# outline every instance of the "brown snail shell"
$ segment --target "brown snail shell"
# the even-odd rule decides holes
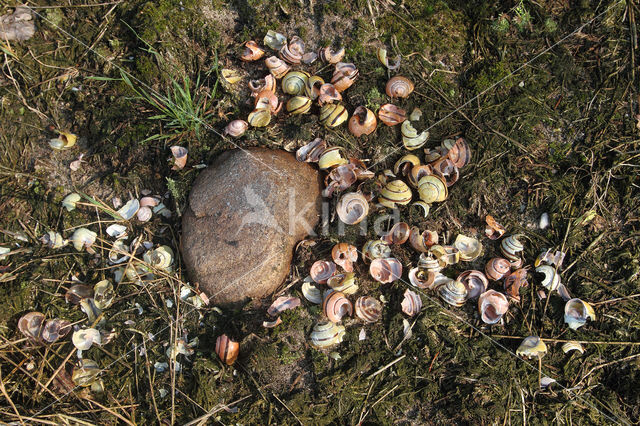
[[[422,300],[418,294],[408,289],[406,289],[404,293],[404,298],[401,304],[402,311],[409,316],[412,317],[419,313],[422,307]]]
[[[42,329],[42,333],[41,335],[43,340],[49,343],[52,343],[65,336],[70,332],[72,328],[70,322],[66,320],[56,318],[52,320],[47,321],[45,325]]]
[[[299,306],[301,302],[299,298],[295,297],[284,296],[280,296],[274,301],[268,309],[267,312],[270,316],[277,316],[282,312],[286,310],[294,309]]]
[[[351,303],[342,292],[336,291],[329,291],[325,296],[323,301],[322,308],[324,313],[330,321],[335,323],[340,322],[345,315],[352,315],[353,311],[353,307]]]
[[[357,261],[358,253],[356,247],[347,243],[338,243],[333,247],[332,252],[332,258],[335,263],[343,268],[347,272],[353,272],[353,264]]]
[[[348,63],[338,62],[335,66],[335,70],[331,82],[340,93],[350,87],[355,81],[360,72],[358,70],[353,63]]]
[[[331,278],[337,271],[335,262],[319,260],[314,263],[311,268],[310,271],[311,278],[318,284],[325,284],[329,278]]]
[[[345,54],[345,50],[343,46],[339,50],[335,51],[332,50],[330,46],[325,48],[321,48],[318,52],[318,55],[322,61],[331,64],[335,64],[341,61]]]
[[[171,146],[170,149],[172,153],[173,157],[174,165],[171,170],[180,170],[184,168],[186,164],[188,152],[186,148],[179,146]]]
[[[437,232],[435,231],[426,230],[421,233],[418,227],[411,227],[410,233],[409,240],[412,247],[418,251],[424,253],[428,252],[429,248],[434,245],[438,244],[439,238]]]
[[[460,169],[469,163],[471,158],[471,151],[465,139],[463,138],[459,138],[454,141],[450,139],[446,139],[442,142],[442,146],[447,152],[446,156],[451,160],[456,167]]]
[[[250,80],[248,84],[253,96],[254,97],[264,90],[270,91],[275,93],[276,87],[276,80],[272,74],[268,74],[262,79],[254,80]]]
[[[245,43],[245,49],[240,59],[246,62],[258,60],[264,56],[265,52],[259,47],[255,41],[251,40]]]
[[[467,299],[473,299],[478,297],[487,290],[489,283],[487,278],[481,271],[475,270],[468,270],[461,273],[457,278],[458,281],[462,282],[467,289]]]
[[[272,114],[277,114],[281,108],[281,104],[276,94],[273,92],[266,90],[264,90],[256,96],[254,105],[256,110],[264,109],[268,109]]]
[[[506,229],[494,219],[491,215],[487,215],[485,219],[486,221],[485,235],[492,240],[496,240],[500,238],[506,231]]]
[[[246,121],[239,119],[231,121],[225,128],[224,131],[224,135],[229,135],[233,137],[239,137],[243,135],[247,130],[249,125]]]
[[[396,258],[387,258],[383,259],[374,259],[371,263],[369,271],[371,276],[377,281],[383,283],[390,283],[400,278],[402,274],[402,264]]]
[[[409,238],[410,233],[410,229],[409,225],[405,222],[397,222],[392,228],[386,235],[381,239],[389,244],[404,244]]]
[[[239,354],[239,344],[229,338],[224,334],[217,338],[216,342],[215,351],[221,360],[228,365],[232,365],[236,360]]]
[[[325,197],[331,197],[334,191],[342,191],[347,189],[356,182],[358,178],[358,174],[356,173],[357,165],[352,163],[344,164],[334,168],[325,178],[325,185],[326,187],[322,194]]]
[[[393,126],[401,123],[406,120],[406,111],[392,104],[388,103],[381,106],[378,112],[378,117],[382,122],[388,126]]]
[[[356,300],[355,307],[356,316],[368,323],[372,323],[377,321],[381,318],[382,314],[383,307],[381,303],[376,299],[370,296],[362,296]]]
[[[83,284],[76,284],[69,288],[65,294],[65,298],[66,302],[74,305],[78,305],[82,299],[87,298],[92,298],[94,292],[92,288]]]
[[[320,86],[318,97],[318,104],[321,106],[328,103],[341,101],[342,99],[340,92],[338,92],[333,84],[329,83],[326,83]]]
[[[478,306],[479,312],[483,321],[487,324],[494,324],[500,321],[503,315],[507,312],[509,304],[505,295],[494,290],[489,290],[479,295]]]
[[[322,153],[325,151],[327,143],[321,138],[317,138],[298,149],[296,152],[296,160],[304,162],[318,162]]]
[[[287,62],[294,65],[299,65],[301,62],[303,55],[304,55],[305,45],[301,38],[295,35],[288,43],[281,48],[280,52],[280,56]]]
[[[286,62],[275,56],[271,56],[264,61],[271,74],[277,79],[284,77],[290,70],[290,66],[286,64]]]
[[[18,328],[20,332],[32,341],[37,342],[41,340],[45,317],[45,315],[39,312],[31,312],[24,315],[19,319],[18,324]]]
[[[349,130],[354,136],[359,137],[363,135],[363,134],[368,135],[375,131],[377,124],[377,120],[374,113],[370,110],[363,106],[358,106],[354,111],[353,115],[350,119],[348,125]]]
[[[491,258],[485,267],[485,273],[487,277],[491,280],[497,281],[504,277],[510,270],[511,265],[508,260],[501,258]]]
[[[388,81],[386,85],[386,92],[389,97],[394,98],[406,98],[412,93],[414,89],[414,85],[412,81],[405,77],[401,76],[395,76]]]
[[[341,221],[348,225],[353,225],[359,223],[368,215],[369,209],[369,204],[365,196],[359,192],[351,192],[343,195],[340,199],[336,207],[336,211]]]
[[[513,272],[506,277],[504,283],[504,288],[508,296],[516,301],[520,301],[519,291],[520,287],[528,287],[527,274],[527,270],[522,268]]]
[[[445,158],[436,162],[431,165],[433,173],[443,178],[446,183],[447,187],[449,187],[456,183],[459,178],[459,170],[451,160],[447,158]]]

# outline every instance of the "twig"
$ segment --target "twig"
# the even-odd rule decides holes
[[[401,356],[400,357],[381,368],[374,373],[367,378],[370,379],[371,379],[379,374],[383,372],[392,366],[406,357],[406,354]]]
[[[225,410],[229,407],[237,404],[251,397],[253,395],[248,395],[227,404],[221,404],[215,407],[209,411],[205,414],[189,422],[184,424],[183,426],[190,426],[203,424],[205,422],[213,415],[223,410]]]
[[[4,381],[2,375],[2,371],[0,367],[0,390],[6,399],[9,403],[16,414],[21,424],[25,425],[24,421],[21,416],[13,402],[7,392],[5,386]]]
[[[273,392],[271,392],[272,396],[274,396],[286,409],[298,422],[300,425],[304,425],[303,423],[289,407]]]

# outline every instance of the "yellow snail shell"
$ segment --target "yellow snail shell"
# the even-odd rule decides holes
[[[392,104],[388,103],[381,106],[378,112],[378,117],[382,122],[388,126],[393,126],[401,123],[406,120],[406,111]]]
[[[345,54],[344,46],[337,51],[333,51],[330,46],[319,50],[318,55],[322,61],[331,64],[335,64],[341,61]]]
[[[308,80],[310,76],[307,72],[301,71],[292,71],[287,73],[282,80],[282,89],[284,93],[296,96],[305,94],[305,88]]]
[[[75,134],[68,132],[59,132],[58,138],[52,139],[49,142],[50,147],[57,150],[65,150],[70,148],[74,146],[77,140],[77,136]]]
[[[245,49],[240,59],[245,62],[254,61],[259,59],[264,56],[265,52],[259,47],[255,41],[251,40],[245,43]]]
[[[377,321],[381,318],[382,314],[383,307],[381,303],[376,299],[370,296],[362,296],[356,300],[355,307],[356,316],[357,316],[362,320],[368,323],[372,323]]]
[[[360,72],[357,69],[354,64],[348,63],[338,62],[335,66],[335,70],[331,82],[340,93],[350,87],[355,81]]]
[[[465,302],[467,298],[467,290],[465,286],[461,282],[456,280],[448,279],[446,283],[438,287],[438,293],[441,298],[450,305],[458,307],[462,306]]]
[[[445,182],[441,177],[434,175],[428,175],[420,178],[418,182],[418,191],[420,199],[429,204],[443,201],[448,197],[448,190]]]
[[[494,290],[488,290],[480,295],[478,301],[478,308],[482,321],[488,324],[494,324],[500,321],[503,315],[507,312],[509,304],[505,295]]]
[[[381,240],[370,240],[365,243],[362,250],[363,256],[363,260],[368,263],[375,259],[384,258],[389,258],[391,255],[391,249],[389,245],[385,242]]]
[[[325,295],[322,306],[323,312],[331,322],[338,323],[346,315],[352,315],[353,311],[353,307],[351,303],[342,292],[333,290]]]
[[[452,265],[458,263],[460,259],[460,253],[458,249],[453,246],[448,246],[434,245],[429,249],[429,253],[433,255],[438,261],[441,267]]]
[[[407,175],[414,167],[420,165],[420,159],[415,155],[411,154],[407,154],[402,157],[395,163],[394,168],[394,174],[398,175],[399,174]]]
[[[377,52],[377,57],[380,62],[388,69],[390,70],[394,70],[400,67],[401,60],[401,56],[397,55],[395,59],[395,64],[392,65],[389,60],[387,53],[387,50],[383,48],[378,48],[376,54]]]
[[[229,338],[224,334],[216,339],[215,351],[221,360],[228,365],[232,365],[236,360],[239,354],[239,344]]]
[[[467,299],[474,299],[478,297],[487,290],[489,283],[487,278],[481,271],[475,270],[468,270],[461,273],[456,279],[464,284],[467,289]]]
[[[575,330],[582,326],[586,323],[587,318],[591,319],[591,321],[595,321],[596,317],[594,309],[589,303],[585,302],[578,298],[574,298],[566,302],[564,310],[564,320],[571,329]]]
[[[264,61],[271,74],[277,79],[284,77],[290,70],[290,66],[286,64],[283,60],[275,56],[271,56]]]
[[[355,281],[355,274],[352,272],[344,274],[337,274],[332,277],[327,281],[327,285],[334,290],[341,292],[345,294],[353,294],[358,291],[358,287]]]
[[[263,127],[267,126],[270,122],[271,116],[271,112],[267,109],[258,109],[251,112],[248,117],[248,122],[251,126],[256,127]]]
[[[238,71],[231,69],[222,69],[221,71],[222,79],[229,84],[234,84],[241,80],[241,76],[238,72]]]
[[[346,121],[348,117],[348,113],[344,106],[340,104],[326,104],[321,107],[319,118],[320,122],[326,127],[333,128],[338,126]]]
[[[320,349],[332,346],[341,342],[346,332],[344,326],[339,325],[328,321],[324,321],[315,325],[310,335],[311,344]]]
[[[347,272],[353,272],[353,264],[357,261],[358,253],[356,247],[347,243],[338,243],[333,247],[332,252],[332,258],[335,263],[343,268]]]
[[[386,235],[381,238],[381,239],[389,244],[403,244],[409,239],[410,233],[410,229],[409,225],[405,222],[397,222]]]
[[[328,103],[334,102],[338,102],[342,100],[342,96],[331,83],[325,83],[320,87],[319,91],[318,100],[318,104],[321,106]]]
[[[409,316],[412,317],[419,313],[422,307],[422,300],[418,294],[408,289],[406,289],[404,293],[404,298],[401,303],[402,311]]]
[[[423,289],[434,289],[435,279],[438,274],[437,272],[428,272],[418,267],[411,269],[408,275],[410,283],[415,287]]]
[[[349,121],[348,127],[350,132],[355,136],[358,137],[362,136],[363,134],[368,135],[375,131],[377,124],[377,120],[374,113],[364,106],[358,106],[355,110]]]
[[[381,191],[378,199],[379,203],[388,208],[396,208],[396,204],[405,205],[411,201],[412,193],[408,186],[402,180],[393,180],[385,185],[385,186]]]
[[[320,93],[320,89],[325,83],[321,77],[317,76],[312,76],[307,79],[305,86],[305,92],[306,96],[313,100],[317,99]]]
[[[243,135],[247,130],[249,125],[246,121],[239,119],[231,121],[225,128],[224,131],[224,135],[229,135],[233,137],[239,137]]]
[[[509,273],[510,269],[510,263],[506,259],[500,258],[493,258],[488,261],[485,267],[485,274],[487,278],[494,281],[498,281]]]
[[[304,56],[305,45],[303,41],[298,36],[294,36],[289,42],[280,49],[280,55],[283,59],[289,63],[295,65],[299,65],[301,62],[303,54]]]
[[[481,255],[482,251],[482,245],[478,239],[469,237],[459,234],[453,244],[460,252],[460,260],[465,261],[472,261],[476,259]]]
[[[322,291],[314,284],[310,282],[305,281],[302,286],[302,292],[304,297],[310,302],[316,304],[321,304],[323,299],[322,295]]]
[[[412,81],[407,78],[402,76],[395,76],[388,81],[386,85],[386,92],[389,97],[394,98],[406,98],[414,91],[414,85]]]
[[[268,31],[263,40],[264,44],[274,50],[278,51],[285,46],[287,42],[287,38],[283,35],[273,30],[268,30]]]
[[[343,149],[337,146],[333,146],[325,149],[320,156],[318,161],[318,165],[321,170],[326,170],[340,165],[347,164],[348,160],[343,157]]]
[[[371,262],[369,270],[372,277],[377,281],[383,283],[390,283],[400,278],[402,274],[402,264],[396,258],[387,258],[383,259],[375,259]]]
[[[545,343],[539,337],[535,336],[529,336],[525,338],[516,351],[516,354],[519,356],[531,358],[535,357],[539,358],[543,356],[547,353],[547,347]]]
[[[304,114],[309,112],[311,108],[312,102],[309,98],[302,96],[295,96],[288,101],[286,105],[287,111],[292,115],[297,115]]]
[[[333,276],[336,272],[336,264],[330,261],[319,260],[319,261],[314,262],[310,270],[311,277],[315,282],[319,284],[323,284],[327,283],[327,280]]]
[[[365,196],[359,192],[354,192],[350,193],[347,193],[342,196],[337,204],[336,211],[341,221],[348,225],[353,225],[359,223],[368,215],[369,209],[369,205]]]

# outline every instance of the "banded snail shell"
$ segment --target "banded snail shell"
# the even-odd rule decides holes
[[[359,106],[355,109],[351,118],[350,118],[348,126],[349,130],[354,136],[359,137],[363,135],[369,135],[375,131],[377,124],[377,120],[374,113],[364,106]]]
[[[303,162],[318,162],[321,156],[326,148],[326,143],[322,138],[317,138],[312,141],[298,149],[296,152],[296,160]]]
[[[443,201],[448,197],[448,190],[445,182],[441,177],[434,175],[428,175],[420,178],[418,182],[418,191],[420,199],[429,204]]]
[[[465,286],[460,281],[456,280],[448,279],[446,283],[438,287],[438,293],[442,300],[449,304],[453,306],[459,307],[463,305],[466,301],[468,292]]]
[[[377,281],[383,283],[390,283],[399,279],[402,275],[402,264],[396,258],[387,258],[383,259],[375,259],[371,262],[369,270],[371,276]]]
[[[460,252],[460,260],[465,261],[472,261],[476,259],[481,255],[483,246],[478,239],[469,237],[459,234],[453,244]]]
[[[547,353],[547,347],[545,343],[539,337],[535,336],[529,336],[525,338],[516,351],[517,356],[525,356],[529,358],[534,358],[532,357],[540,358]]]
[[[299,65],[301,62],[303,54],[304,56],[305,45],[301,38],[295,35],[289,42],[280,49],[280,55],[283,59],[289,63],[295,65]]]
[[[412,317],[419,313],[422,307],[422,300],[418,294],[408,289],[406,289],[404,293],[404,297],[402,303],[401,302],[402,311],[409,316]]]
[[[301,71],[290,71],[283,77],[281,85],[284,93],[296,96],[305,94],[305,88],[308,80],[310,76],[307,72]]]
[[[392,104],[388,103],[381,106],[378,112],[378,117],[382,122],[388,126],[393,126],[401,123],[406,120],[406,111]]]
[[[18,324],[18,328],[21,333],[34,342],[41,341],[42,333],[44,325],[45,315],[39,312],[31,312],[24,315],[19,319]]]
[[[284,77],[290,70],[290,66],[286,64],[283,60],[275,56],[271,56],[264,61],[271,74],[277,79]]]
[[[370,296],[362,296],[357,299],[355,304],[355,308],[356,316],[362,320],[368,323],[372,323],[377,321],[381,319],[383,307],[381,303],[376,299]]]
[[[428,252],[429,248],[438,243],[439,238],[437,232],[435,231],[426,230],[422,232],[420,232],[419,228],[415,226],[411,228],[410,233],[409,240],[412,247],[418,251],[424,253]]]
[[[352,163],[340,165],[332,169],[330,173],[325,178],[325,183],[326,187],[321,194],[329,199],[335,191],[342,191],[347,189],[357,181],[358,175],[356,174],[357,166]]]
[[[318,163],[319,168],[322,170],[326,170],[340,165],[347,164],[348,160],[343,156],[343,148],[337,146],[333,146],[325,149],[320,156]]]
[[[409,238],[410,233],[410,229],[409,225],[405,222],[397,222],[386,235],[381,239],[389,244],[404,244]]]
[[[385,258],[389,258],[391,255],[391,249],[389,245],[385,242],[381,240],[370,240],[365,243],[362,250],[363,254],[363,260],[368,263],[376,259]]]
[[[330,291],[325,295],[322,306],[323,312],[329,320],[335,323],[340,322],[345,315],[352,315],[353,311],[353,307],[351,303],[341,291]]]
[[[324,321],[315,325],[310,335],[311,343],[316,347],[322,349],[338,344],[342,341],[346,332],[344,326],[328,321]]]
[[[325,83],[321,77],[317,76],[312,76],[307,79],[305,86],[305,92],[306,96],[313,100],[317,99],[320,93],[320,89]]]
[[[263,40],[264,44],[274,50],[279,51],[286,44],[287,40],[285,36],[273,30],[268,30],[268,31]]]
[[[257,60],[263,57],[265,53],[257,44],[255,41],[251,40],[245,43],[245,49],[240,59],[243,61],[248,62]]]
[[[358,291],[358,287],[355,281],[355,274],[352,272],[344,274],[337,274],[332,277],[327,281],[327,285],[334,290],[341,292],[345,294],[353,294]]]
[[[344,106],[340,104],[326,104],[321,107],[319,118],[320,122],[326,127],[333,128],[338,126],[346,121],[348,117],[348,113]]]
[[[229,84],[234,84],[241,80],[242,78],[238,71],[231,69],[222,69],[221,71],[221,75],[224,81]]]
[[[432,149],[426,149],[424,150],[425,154],[425,161],[428,163],[432,163],[442,158],[445,158],[447,153],[446,149],[441,146],[438,146]]]
[[[447,156],[454,164],[454,165],[460,169],[469,163],[471,159],[471,151],[465,139],[463,138],[458,138],[455,142],[451,139],[447,139],[442,142],[442,146],[447,152]]]
[[[232,340],[225,334],[223,334],[216,339],[215,351],[219,357],[224,363],[228,365],[232,365],[236,360],[239,354],[239,343]]]
[[[322,61],[331,64],[335,64],[341,61],[345,54],[345,50],[343,46],[337,51],[332,50],[330,46],[319,50],[318,55]]]
[[[347,243],[338,243],[333,247],[332,252],[332,258],[335,263],[343,268],[347,272],[353,272],[353,264],[357,261],[358,253],[356,247]]]
[[[500,248],[503,255],[510,261],[515,262],[520,260],[520,255],[524,249],[523,244],[517,239],[522,235],[516,234],[518,235],[512,235],[507,237],[502,240]]]
[[[500,321],[503,315],[507,312],[509,304],[505,295],[494,290],[489,290],[479,295],[478,308],[482,321],[488,324],[494,324]]]
[[[327,280],[333,276],[337,272],[336,264],[330,261],[319,260],[319,261],[314,262],[310,270],[311,277],[315,282],[319,284],[323,284],[327,283]]]
[[[359,223],[368,215],[369,209],[369,205],[365,196],[359,192],[350,192],[352,193],[347,193],[342,196],[337,204],[336,211],[341,221],[348,225],[353,225]]]
[[[248,117],[248,122],[251,126],[256,127],[263,127],[267,126],[270,122],[271,116],[269,109],[258,109],[251,112]]]
[[[428,252],[426,253],[422,253],[419,258],[418,263],[418,267],[424,269],[428,272],[437,272],[441,271],[443,267],[435,256],[432,253]]]
[[[456,279],[464,284],[467,289],[467,299],[474,299],[478,297],[488,289],[489,282],[485,274],[480,271],[476,270],[468,270],[461,273]]]
[[[452,161],[447,158],[444,158],[434,163],[431,164],[432,169],[434,174],[437,175],[443,179],[448,187],[452,186],[459,178],[459,169],[454,165]]]
[[[243,135],[247,130],[249,125],[246,121],[239,119],[231,121],[225,128],[224,131],[224,135],[229,135],[233,137],[239,137]]]
[[[282,106],[278,98],[275,93],[267,90],[262,90],[256,97],[254,105],[256,110],[264,109],[268,109],[271,113],[276,114],[278,113]]]
[[[528,286],[527,275],[527,269],[518,269],[506,277],[504,283],[504,288],[507,293],[507,295],[517,301],[521,300],[520,299],[519,292],[520,287],[524,287]]]
[[[584,354],[584,349],[582,345],[579,342],[575,341],[570,341],[562,345],[562,349],[565,354],[573,350],[577,350],[578,351],[582,354]]]
[[[504,277],[510,270],[510,264],[508,260],[501,258],[493,258],[488,261],[485,267],[485,274],[490,280],[497,281]]]
[[[249,81],[248,85],[252,93],[253,98],[260,93],[265,90],[275,93],[276,87],[276,80],[272,74],[267,74],[263,79],[253,80]]]
[[[430,211],[430,204],[425,203],[425,202],[421,200],[413,203],[412,204],[412,205],[421,209],[422,213],[425,218],[427,217]]]
[[[488,238],[492,240],[496,240],[500,238],[506,231],[506,229],[494,219],[491,215],[487,215],[485,219],[486,221],[485,234]]]
[[[406,175],[416,166],[420,166],[420,159],[416,155],[412,154],[408,154],[403,156],[395,163],[393,171],[395,175],[401,174]]]
[[[412,197],[412,193],[408,186],[402,180],[393,180],[386,184],[384,188],[381,191],[378,199],[379,203],[388,208],[396,208],[396,204],[405,205],[411,201]]]
[[[312,100],[304,96],[295,96],[288,101],[286,105],[287,111],[292,115],[298,115],[307,113],[311,110]]]
[[[340,93],[350,87],[355,81],[360,72],[357,69],[354,64],[348,63],[338,62],[335,67],[335,70],[331,82]]]
[[[391,64],[388,57],[387,52],[387,50],[383,48],[378,48],[377,51],[377,57],[380,62],[388,69],[391,70],[395,70],[400,67],[401,60],[401,56],[397,55],[395,59],[395,64]]]
[[[395,76],[388,81],[386,85],[386,92],[389,97],[394,98],[406,98],[412,93],[414,89],[414,85],[412,81],[405,77],[401,76]]]
[[[328,103],[341,101],[342,99],[340,92],[338,92],[333,84],[325,83],[320,88],[318,98],[318,104],[321,106]]]
[[[544,278],[541,283],[547,290],[552,291],[557,290],[561,282],[560,275],[557,270],[553,267],[549,265],[541,265],[535,269],[536,272],[544,274]]]

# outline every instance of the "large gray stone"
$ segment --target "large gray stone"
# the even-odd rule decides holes
[[[196,178],[189,197],[189,205],[183,217],[181,242],[183,258],[192,283],[197,283],[214,303],[223,304],[243,301],[247,298],[260,298],[270,295],[288,275],[295,244],[311,232],[318,222],[321,206],[321,182],[317,171],[311,165],[296,161],[293,155],[283,151],[260,148],[226,151]]]

